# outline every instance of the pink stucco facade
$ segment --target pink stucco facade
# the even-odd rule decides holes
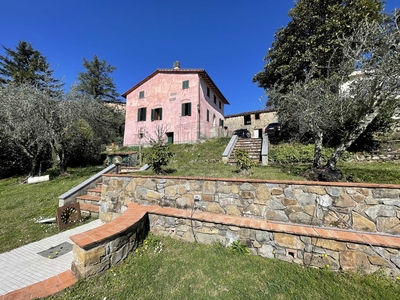
[[[204,70],[187,70],[159,69],[122,95],[126,98],[126,113],[124,142],[125,146],[150,144],[150,139],[157,139],[157,129],[161,128],[165,133],[164,138],[170,142],[177,143],[192,143],[207,138],[218,136],[223,132],[224,110],[224,105],[229,104],[225,98]]]

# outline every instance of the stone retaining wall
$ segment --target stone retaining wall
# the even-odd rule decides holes
[[[103,176],[102,202],[100,212],[100,218],[104,221],[112,220],[124,212],[128,203],[133,202],[146,205],[150,204],[185,209],[191,209],[195,203],[198,210],[214,213],[301,224],[350,229],[400,235],[400,185],[307,182],[295,181],[272,181],[241,179],[218,179],[196,178],[149,176],[137,176],[108,174]]]
[[[72,272],[79,278],[86,278],[90,276],[95,275],[110,268],[126,258],[131,251],[135,250],[147,235],[149,228],[148,218],[141,216],[141,218],[131,218],[127,221],[124,216],[100,227],[72,236],[71,239],[74,243],[73,250],[73,260],[71,268]]]
[[[268,258],[273,258],[306,266],[336,270],[362,271],[367,273],[371,273],[381,269],[385,270],[388,274],[400,274],[400,250],[388,247],[371,246],[367,244],[333,240],[281,232],[275,232],[209,222],[193,221],[189,219],[179,218],[149,214],[151,231],[156,235],[170,236],[185,241],[206,244],[220,243],[227,246],[231,245],[235,240],[245,244],[252,254]]]

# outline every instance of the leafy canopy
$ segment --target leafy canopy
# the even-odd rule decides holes
[[[335,66],[339,65],[343,58],[343,52],[338,38],[351,35],[354,29],[353,25],[365,19],[370,20],[379,20],[383,5],[381,0],[300,0],[295,3],[295,7],[289,11],[290,21],[286,27],[280,29],[276,32],[274,40],[264,59],[266,63],[263,70],[257,73],[253,78],[253,82],[267,91],[278,83],[283,92],[287,92],[294,83],[304,81],[310,68],[318,68],[320,76],[326,77],[335,70]],[[277,103],[268,103],[272,106]]]

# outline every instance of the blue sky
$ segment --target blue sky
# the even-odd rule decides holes
[[[63,80],[67,91],[75,81],[79,71],[84,71],[82,64],[84,58],[91,60],[95,54],[117,68],[112,75],[120,95],[158,68],[172,68],[174,61],[180,61],[182,68],[196,68],[205,69],[231,104],[225,108],[225,115],[261,109],[265,106],[264,91],[252,83],[252,76],[264,67],[263,59],[274,38],[274,33],[289,22],[288,11],[295,5],[293,0],[268,1],[264,0],[214,0],[192,1],[173,0],[169,1],[157,0],[138,1],[132,0],[50,0],[1,0],[2,14],[0,21],[0,44],[13,50],[20,40],[29,42],[45,56],[55,71],[54,76]],[[387,12],[399,7],[398,0],[388,0],[386,6]],[[5,55],[4,50],[0,48],[0,54]]]

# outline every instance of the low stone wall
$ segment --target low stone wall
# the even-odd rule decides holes
[[[72,269],[76,276],[83,278],[99,273],[109,268],[126,257],[130,251],[134,250],[150,230],[156,235],[164,235],[190,242],[196,242],[206,244],[220,243],[227,246],[236,241],[246,244],[252,254],[268,258],[274,258],[307,266],[337,270],[362,270],[369,273],[381,269],[385,270],[391,274],[396,275],[400,274],[400,237],[396,236],[303,225],[293,225],[286,223],[250,218],[232,216],[198,211],[196,206],[191,210],[129,203],[124,213],[113,221],[95,229],[70,237],[75,242]]]
[[[389,274],[396,275],[400,273],[400,256],[399,245],[392,245],[384,247],[368,244],[367,239],[358,243],[351,241],[337,241],[331,234],[330,239],[307,235],[305,231],[303,235],[290,233],[256,229],[218,223],[214,223],[210,220],[206,221],[193,221],[188,219],[149,214],[151,231],[156,235],[170,236],[185,241],[206,244],[220,243],[227,246],[231,245],[235,241],[239,241],[247,246],[252,254],[268,258],[273,258],[306,266],[334,270],[362,271],[368,273],[372,273],[380,269],[384,270]]]
[[[105,174],[103,178],[102,202],[100,212],[100,218],[104,221],[111,221],[125,211],[128,203],[133,202],[146,205],[150,204],[185,209],[191,209],[196,204],[198,210],[214,213],[300,224],[340,228],[400,235],[400,185],[341,183],[332,183],[289,181],[273,181],[238,179],[189,178],[179,177],[144,176]]]
[[[133,218],[128,214],[109,223],[83,233],[72,236],[71,239],[74,243],[73,250],[73,259],[71,269],[75,276],[82,278],[86,278],[99,273],[110,268],[126,258],[129,253],[137,248],[140,243],[144,240],[149,230],[148,218],[143,215],[136,214]]]

